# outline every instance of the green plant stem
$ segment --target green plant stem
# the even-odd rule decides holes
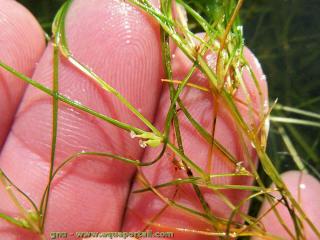
[[[44,203],[45,204],[40,206],[40,211],[42,215],[41,222],[41,232],[43,232],[48,208],[51,183],[53,179],[53,173],[54,165],[56,154],[57,132],[58,126],[58,108],[59,100],[57,96],[57,95],[59,91],[59,50],[57,45],[58,41],[56,41],[53,46],[53,97],[52,102],[53,100],[52,115],[53,115],[52,122],[52,141],[51,148],[50,167],[48,179],[48,184],[47,191],[45,191]]]
[[[129,132],[133,131],[137,134],[141,134],[145,132],[145,131],[139,128],[134,127],[130,125],[114,119],[95,111],[80,103],[72,100],[65,96],[59,93],[54,93],[51,89],[47,88],[43,85],[36,81],[18,72],[14,69],[11,67],[0,61],[0,66],[4,69],[11,73],[15,76],[26,82],[31,85],[43,92],[53,97],[55,95],[60,101],[65,103],[80,110],[90,114],[113,125],[114,125]]]

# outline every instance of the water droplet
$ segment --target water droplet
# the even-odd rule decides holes
[[[241,32],[243,32],[243,27],[244,26],[240,25],[238,27],[237,25],[237,30]]]
[[[265,110],[268,109],[269,104],[267,99],[266,101],[265,99],[263,106],[265,109]]]
[[[269,116],[268,116],[265,121],[264,126],[266,134],[267,137],[269,132],[270,126],[270,120]]]
[[[78,105],[82,105],[81,102],[77,101],[78,100],[73,100],[74,103]]]
[[[147,146],[147,145],[144,141],[140,140],[139,141],[139,146],[142,148],[146,148]]]
[[[254,61],[255,66],[256,65],[258,69],[262,69],[261,65],[257,58],[255,56],[253,59]]]
[[[127,43],[125,44],[130,44],[132,42],[129,40],[124,41]]]
[[[300,190],[301,189],[306,189],[306,185],[302,183],[299,185]]]
[[[171,58],[174,59],[175,59],[176,55],[174,54],[172,54]]]
[[[214,45],[218,50],[220,47],[220,42],[219,41],[215,41],[214,44]]]

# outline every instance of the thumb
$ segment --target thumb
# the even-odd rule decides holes
[[[296,171],[291,171],[283,174],[282,177],[292,195],[298,202],[303,209],[306,215],[315,226],[318,229],[320,229],[320,196],[319,198],[320,190],[320,184],[315,178],[308,174]],[[267,201],[265,201],[260,211],[261,223],[265,226],[266,232],[284,239],[288,239],[295,238],[296,235],[294,225],[292,218],[289,213],[287,207],[283,204],[277,204],[276,209],[283,221],[284,225],[281,224],[274,211],[269,211],[271,206]],[[316,235],[312,230],[309,225],[306,221],[302,221],[303,233],[306,239],[310,240],[314,240],[319,239]],[[261,239],[260,237],[255,239]]]

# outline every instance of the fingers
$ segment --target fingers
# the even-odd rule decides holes
[[[131,194],[123,231],[135,231],[150,228],[156,231],[173,231],[178,228],[175,234],[175,239],[212,239],[212,236],[204,236],[203,232],[219,232],[201,217],[193,215],[175,207],[166,205],[158,196],[150,192]],[[235,173],[237,170],[235,165],[218,149],[214,146],[212,155],[210,155],[210,147],[208,143],[193,127],[183,113],[179,111],[178,115],[184,151],[186,155],[203,169],[208,169],[208,159],[212,159],[211,174],[218,174]],[[241,165],[252,171],[249,165],[249,160],[254,164],[257,159],[255,151],[247,138],[242,142],[240,136],[240,129],[237,125],[225,102],[221,98],[217,99],[219,106],[217,113],[217,119],[214,136]],[[260,84],[261,98],[252,78],[247,71],[244,71],[244,88],[240,88],[235,94],[235,101],[242,116],[248,125],[259,126],[260,118],[256,113],[252,118],[248,105],[252,105],[254,110],[259,113],[261,103],[267,102],[267,89],[265,79],[260,66],[255,58],[249,50],[245,49],[245,56],[252,68]],[[213,115],[213,107],[212,95],[194,88],[186,87],[181,96],[181,100],[192,116],[210,133],[212,129]],[[161,160],[151,167],[142,168],[142,172],[152,186],[169,182],[175,179],[187,177],[184,170],[177,166],[178,156],[168,149]],[[202,194],[209,205],[214,216],[229,218],[231,211],[230,206],[220,198],[218,193],[222,194],[235,206],[250,193],[248,191],[222,190],[216,192],[206,189],[202,189]],[[178,187],[174,186],[157,189],[166,198],[202,213],[205,212],[191,184],[183,184]],[[178,49],[174,56],[173,65],[175,74],[174,79],[182,79],[193,65]],[[169,105],[168,89],[164,89],[161,98],[159,111],[156,117],[156,124],[160,129],[164,127],[164,121]],[[250,177],[217,177],[212,180],[212,184],[227,184],[250,185],[254,179]],[[192,76],[191,81],[199,85],[206,86],[207,81],[199,71]],[[147,149],[143,159],[147,162],[155,158],[160,151],[159,149]],[[216,59],[216,54],[209,54],[206,58],[211,67],[215,69]],[[137,180],[133,190],[146,187]],[[170,141],[173,141],[173,135],[171,131]],[[203,231],[202,235],[194,232]],[[194,176],[199,175],[193,170]],[[252,100],[246,104],[248,98]]]
[[[310,175],[296,171],[291,171],[283,174],[282,177],[292,195],[298,202],[303,209],[306,215],[311,221],[317,229],[320,229],[320,200],[319,196],[320,190],[320,184],[315,178]],[[284,204],[278,204],[276,208],[283,222],[288,229],[290,231],[291,235],[286,231],[285,227],[281,225],[281,224],[274,211],[267,211],[270,209],[270,205],[268,202],[264,202],[262,207],[260,211],[261,222],[265,228],[266,232],[284,239],[291,239],[291,236],[296,236],[296,234],[292,218],[289,213],[288,210]],[[303,233],[306,239],[318,239],[317,235],[314,233],[306,221],[303,221]]]
[[[97,0],[87,1],[75,0],[67,14],[66,27],[68,44],[74,57],[94,71],[116,89],[151,122],[160,92],[161,62],[158,26],[147,16],[124,1],[112,0]],[[112,231],[119,230],[131,178],[134,171],[134,167],[109,158],[81,156],[76,159],[60,172],[53,182],[45,230],[47,237],[51,231]],[[1,157],[0,165],[12,180],[38,204],[47,184],[51,146],[52,110],[52,99],[29,86],[20,108],[15,122]],[[142,151],[137,142],[129,137],[129,133],[61,103],[59,106],[57,146],[55,163],[56,167],[72,154],[82,151],[110,152],[134,159],[140,159]],[[59,72],[59,91],[66,96],[110,117],[146,129],[142,122],[127,110],[116,97],[104,91],[78,70],[73,67],[66,59],[61,58]],[[52,82],[52,47],[50,43],[33,76],[34,79],[51,88]],[[17,211],[8,198],[0,201],[0,211],[16,215]],[[9,226],[1,222],[0,231],[7,233],[6,240],[22,235],[14,229],[9,232]]]
[[[39,25],[33,16],[25,8],[15,1],[4,0],[0,0],[0,46],[0,61],[29,76],[32,74],[33,70],[43,51],[45,46],[44,35]],[[12,76],[11,74],[0,68],[0,150],[9,131],[16,110],[24,91],[25,85],[21,80]]]

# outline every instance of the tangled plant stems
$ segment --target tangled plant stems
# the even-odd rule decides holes
[[[52,27],[53,37],[53,87],[50,89],[17,71],[0,60],[1,67],[29,84],[52,97],[52,134],[50,167],[48,181],[39,206],[10,180],[4,172],[0,169],[0,179],[12,201],[19,210],[21,217],[13,217],[0,212],[0,218],[17,226],[39,234],[44,239],[47,211],[50,201],[51,184],[59,171],[80,156],[98,156],[118,160],[136,167],[138,172],[137,178],[144,187],[134,191],[135,194],[150,191],[166,204],[146,225],[145,229],[151,226],[170,228],[156,222],[166,208],[171,207],[209,224],[213,230],[209,231],[171,227],[173,231],[192,232],[201,235],[221,237],[227,239],[241,237],[262,236],[266,239],[279,239],[266,231],[260,221],[264,216],[257,218],[248,215],[243,207],[253,199],[266,200],[272,205],[268,212],[274,211],[279,221],[291,237],[297,239],[306,239],[302,222],[306,223],[320,239],[320,233],[290,192],[266,152],[266,146],[268,130],[267,124],[269,119],[275,123],[289,151],[294,157],[294,161],[300,170],[306,170],[303,164],[280,122],[320,127],[319,122],[275,116],[270,116],[271,110],[291,112],[316,119],[320,118],[318,114],[284,106],[274,103],[269,107],[265,100],[258,80],[244,55],[244,44],[242,28],[238,15],[244,0],[216,1],[216,18],[211,22],[207,21],[189,5],[181,0],[176,1],[162,0],[160,11],[146,0],[129,0],[130,3],[150,15],[161,27],[161,45],[165,78],[162,82],[169,85],[170,104],[166,117],[164,131],[160,130],[155,126],[119,92],[93,71],[74,57],[68,46],[68,41],[65,31],[65,19],[73,0],[67,0],[57,14]],[[106,152],[95,152],[83,151],[72,155],[55,168],[57,134],[59,101],[67,104],[128,132],[132,138],[137,138],[142,148],[161,148],[160,154],[156,158],[146,162]],[[109,94],[113,95],[150,130],[143,130],[107,116],[65,96],[59,92],[59,56],[68,60],[73,66],[87,76]],[[249,162],[248,167],[232,155],[215,137],[217,114],[221,107],[227,108],[237,128],[240,141]],[[181,94],[185,88],[191,88],[210,93],[213,102],[211,131],[207,131],[190,113],[181,98]],[[210,146],[206,168],[201,167],[185,153],[180,129],[179,112],[184,115],[196,131]],[[156,185],[152,185],[141,169],[161,161],[166,149],[170,149],[175,155],[177,167],[186,172],[186,177],[176,179]],[[170,186],[178,187],[187,183],[192,187],[202,207],[201,211],[184,205],[175,200],[175,194],[171,200],[160,192],[163,189]],[[170,40],[174,43],[193,64],[186,76],[180,81],[173,78]],[[218,196],[232,211],[229,217],[215,216],[200,189],[207,189]],[[212,174],[212,156],[214,149],[218,150],[233,167],[234,171],[228,173]],[[246,140],[255,149],[265,173],[274,182],[275,187],[266,188],[255,168],[255,162],[250,156]],[[258,185],[213,184],[212,179],[227,177],[237,178],[241,176],[252,176]],[[256,109],[243,78],[243,71],[248,71],[258,94],[260,106]],[[220,190],[228,189],[251,193],[235,206]],[[286,206],[294,224],[294,231],[291,231],[278,213],[276,208],[280,204]],[[208,88],[188,82],[195,71],[200,71],[208,80]],[[188,28],[185,11],[202,29],[205,34],[202,39]],[[252,122],[257,116],[259,124],[251,124],[244,119],[239,110],[239,104],[246,105]],[[217,57],[215,69],[206,62],[206,55],[210,52],[215,52]],[[240,87],[246,95],[246,102],[237,99],[234,94]],[[21,195],[30,205],[32,209],[25,209],[19,201],[17,195]],[[172,7],[174,3],[177,15],[173,18]],[[275,192],[280,194],[280,198],[273,197]],[[169,137],[172,130],[174,138]]]

